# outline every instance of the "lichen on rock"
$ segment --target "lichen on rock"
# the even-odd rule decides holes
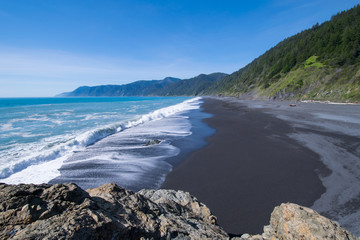
[[[180,191],[164,190],[143,190],[139,194],[122,188],[114,184],[106,184],[100,187],[85,191],[74,184],[38,185],[28,184],[12,185],[0,184],[0,239],[115,239],[191,239],[208,238],[221,239],[228,238],[227,233],[212,221],[212,216],[209,209],[189,194]]]
[[[270,225],[264,227],[264,233],[260,235],[251,236],[247,234],[245,237],[244,235],[239,239],[246,240],[312,240],[358,240],[358,238],[345,229],[341,228],[339,224],[321,215],[312,209],[291,203],[284,203],[275,208],[271,215],[270,221]]]
[[[216,218],[206,206],[188,193],[182,191],[166,190],[142,190],[137,193],[124,189],[114,184],[106,184],[100,187],[85,191],[74,184],[58,184],[54,185],[44,184],[39,185],[27,184],[12,185],[0,184],[0,239],[231,239],[228,235],[216,222]],[[356,240],[357,238],[349,232],[339,226],[339,224],[324,217],[312,210],[292,203],[287,203],[276,207],[271,216],[270,225],[264,227],[264,233],[260,235],[254,235],[244,234],[240,237],[235,237],[232,239],[252,240],[333,239]]]

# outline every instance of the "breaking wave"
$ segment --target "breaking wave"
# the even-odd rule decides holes
[[[17,173],[31,166],[46,163],[51,161],[58,160],[57,165],[56,163],[57,168],[60,166],[59,161],[64,161],[76,151],[80,151],[100,140],[111,135],[139,125],[148,122],[158,120],[186,111],[200,108],[201,98],[192,98],[181,103],[156,110],[147,114],[139,116],[132,120],[124,121],[100,127],[81,133],[68,134],[49,138],[42,141],[40,143],[27,145],[19,145],[14,153],[2,153],[5,154],[10,155],[11,159],[5,164],[0,167],[0,175],[1,181],[10,183],[12,182],[5,179],[16,173]],[[20,153],[27,156],[15,158]]]

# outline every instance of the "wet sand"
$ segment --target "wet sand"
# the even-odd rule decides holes
[[[289,123],[263,111],[255,108],[247,108],[242,102],[215,98],[204,98],[203,111],[214,115],[204,121],[211,127],[216,129],[216,133],[207,139],[209,144],[186,157],[167,177],[162,187],[187,191],[206,204],[218,218],[218,224],[231,234],[253,233],[261,233],[263,226],[269,224],[270,215],[274,207],[284,202],[291,202],[310,207],[326,191],[319,177],[319,174],[324,176],[330,172],[320,160],[320,156],[302,145],[294,139],[288,136],[296,131]]]

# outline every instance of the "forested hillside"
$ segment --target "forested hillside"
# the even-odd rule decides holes
[[[207,89],[227,75],[224,73],[213,73],[211,74],[201,74],[196,77],[182,80],[177,78],[168,77],[162,80],[153,80],[149,81],[143,80],[137,81],[129,84],[119,85],[104,85],[88,87],[90,86],[83,86],[76,89],[74,91],[60,94],[59,97],[67,97],[74,96],[78,97],[83,96],[188,96],[203,95],[206,89]]]
[[[208,75],[204,74],[200,74],[200,75],[193,78],[187,79],[170,84],[165,86],[163,89],[159,90],[156,94],[162,96],[191,96],[204,95],[207,89],[211,87],[214,84],[226,76],[228,75],[224,73],[213,73]]]
[[[349,101],[360,101],[360,5],[358,5],[347,11],[342,12],[332,17],[331,20],[320,25],[316,24],[311,28],[284,40],[253,61],[245,67],[224,78],[206,91],[207,94],[219,94],[239,96],[245,93],[256,98],[276,98],[284,99],[299,98],[326,100]]]
[[[177,78],[168,77],[162,80],[154,80],[150,81],[142,80],[134,82],[129,84],[119,85],[103,85],[88,87],[90,86],[83,86],[78,88],[71,92],[65,93],[58,95],[63,97],[74,96],[143,96],[152,95],[152,93],[157,91],[162,88],[168,84],[179,81],[181,80]]]
[[[307,99],[341,101],[360,102],[360,4],[352,9],[339,13],[323,24],[316,24],[311,28],[286,39],[272,48],[243,68],[229,75],[223,73],[203,74],[193,78],[182,80],[175,78],[165,78],[164,80],[140,81],[124,85],[106,85],[91,87],[81,87],[70,93],[65,93],[59,96],[181,96],[214,95],[246,96],[251,98],[270,99]]]

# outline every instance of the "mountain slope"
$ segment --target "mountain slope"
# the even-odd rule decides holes
[[[168,77],[162,80],[155,80],[149,81],[143,80],[134,82],[129,84],[119,85],[103,85],[90,87],[84,86],[78,88],[71,92],[63,93],[57,96],[63,97],[78,96],[189,96],[200,95],[204,93],[204,91],[228,74],[223,73],[213,73],[208,75],[204,74],[200,74],[199,76],[189,79],[182,80],[177,78]]]
[[[204,95],[205,91],[214,84],[218,81],[228,75],[224,73],[212,73],[212,74],[205,75],[207,74],[201,74],[193,78],[187,79],[185,79],[181,81],[175,82],[165,86],[164,88],[160,90],[157,94],[163,96],[191,96]]]
[[[162,80],[154,80],[150,81],[142,80],[134,82],[129,84],[119,85],[105,85],[95,86],[91,87],[85,86],[80,87],[71,92],[65,93],[60,94],[59,96],[67,97],[72,96],[132,96],[141,96],[154,95],[153,93],[157,91],[167,85],[173,83],[180,81],[181,80],[177,78],[168,77]]]
[[[218,94],[238,96],[246,94],[256,98],[276,98],[285,99],[298,98],[345,101],[360,101],[360,4],[351,9],[340,13],[321,25],[316,24],[311,28],[284,40],[243,68],[222,79],[207,90],[205,94]]]

